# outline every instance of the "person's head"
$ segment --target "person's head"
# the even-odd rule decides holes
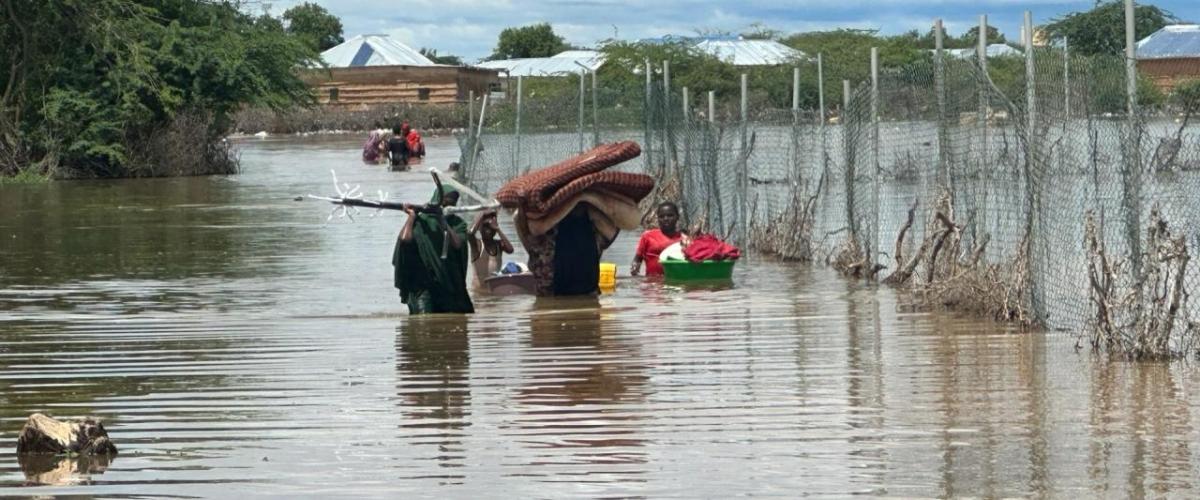
[[[438,191],[435,189],[431,196],[429,203],[438,203],[444,207],[448,207],[457,205],[459,198],[459,192],[453,187],[443,185],[441,198],[439,200]]]
[[[401,127],[397,126],[396,126],[392,128],[392,133],[395,135],[400,135],[401,133]]]
[[[677,230],[677,226],[679,219],[679,210],[675,203],[668,201],[659,204],[656,210],[656,215],[659,228],[666,233],[675,233]]]
[[[486,241],[492,240],[495,236],[496,232],[492,225],[497,219],[497,214],[494,210],[491,210],[480,213],[478,217],[476,224],[479,229],[480,235],[483,240]]]

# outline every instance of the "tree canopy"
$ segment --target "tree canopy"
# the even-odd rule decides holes
[[[426,48],[420,48],[418,52],[435,63],[439,64],[460,66],[465,64],[464,63],[460,56],[452,55],[439,55],[436,49]]]
[[[547,22],[522,27],[506,28],[500,33],[496,47],[490,59],[494,60],[503,59],[545,57],[551,56],[569,48],[561,36],[556,34]]]
[[[306,2],[288,9],[283,13],[282,18],[286,23],[287,32],[300,38],[314,50],[320,52],[333,47],[343,42],[343,27],[339,18],[331,14],[324,8],[316,4]]]
[[[1116,0],[1099,2],[1092,10],[1072,13],[1059,17],[1043,27],[1047,35],[1054,39],[1067,38],[1070,46],[1075,53],[1084,55],[1107,54],[1121,54],[1125,48],[1124,9],[1123,2]],[[1135,26],[1135,38],[1140,40],[1176,20],[1175,16],[1169,12],[1152,5],[1137,5],[1134,10]]]
[[[11,174],[38,164],[44,171],[64,164],[80,175],[109,176],[131,175],[147,159],[138,157],[135,150],[161,134],[181,114],[199,110],[207,126],[192,142],[220,141],[228,113],[245,103],[281,108],[312,100],[310,89],[295,74],[294,67],[314,62],[315,54],[301,42],[278,29],[277,24],[245,14],[232,2],[184,2],[169,0],[91,0],[83,2],[28,0],[9,0],[0,15],[9,17],[0,27],[0,86],[0,174]],[[63,43],[62,34],[71,32],[71,43]]]

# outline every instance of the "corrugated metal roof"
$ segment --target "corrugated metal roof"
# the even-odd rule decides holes
[[[1166,26],[1137,43],[1137,59],[1195,58],[1200,58],[1200,25],[1192,24]]]
[[[769,66],[787,64],[798,58],[805,57],[803,53],[773,40],[706,40],[696,44],[696,48],[727,62],[735,66]]]
[[[1003,44],[991,44],[986,47],[986,53],[989,58],[1012,56],[1018,56],[1023,54],[1023,52],[1009,45]],[[975,57],[976,53],[976,48],[965,48],[961,49],[947,49],[946,52],[952,57],[965,59]]]
[[[578,74],[581,70],[580,63],[591,71],[598,69],[604,63],[604,55],[597,51],[583,50],[568,50],[550,57],[542,58],[528,58],[487,61],[477,64],[478,67],[502,71],[513,77],[518,76],[559,76],[573,74]]]
[[[647,38],[639,39],[638,43],[657,45],[658,44],[681,43],[692,45],[705,41],[732,41],[741,40],[740,35],[716,35],[686,36],[672,35],[668,34],[657,38]]]
[[[437,64],[419,53],[419,52],[387,35],[359,35],[321,53],[321,58],[331,67],[389,66],[394,65],[425,66],[436,66]]]

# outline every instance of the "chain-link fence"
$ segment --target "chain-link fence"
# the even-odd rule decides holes
[[[773,109],[743,77],[740,95],[718,95],[670,85],[669,67],[645,66],[646,86],[639,100],[606,90],[593,74],[580,75],[576,93],[543,94],[510,84],[509,97],[486,105],[480,134],[462,137],[465,178],[486,193],[519,173],[556,162],[603,142],[632,139],[642,144],[643,157],[622,167],[650,173],[660,180],[657,194],[646,205],[665,198],[679,202],[686,225],[698,225],[741,244],[788,258],[830,263],[847,274],[888,282],[909,289],[926,304],[970,309],[1002,319],[1091,334],[1096,344],[1135,354],[1196,352],[1191,340],[1200,316],[1187,310],[1187,299],[1200,283],[1200,272],[1188,264],[1188,252],[1200,245],[1200,121],[1198,105],[1142,89],[1130,113],[1124,57],[1073,57],[1062,44],[1011,57],[987,59],[934,56],[907,68],[880,70],[872,82],[842,83],[842,103],[824,103],[825,88],[815,109]],[[817,60],[801,63],[796,72],[821,71]]]

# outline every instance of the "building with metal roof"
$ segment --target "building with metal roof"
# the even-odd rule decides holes
[[[691,36],[666,35],[661,37],[640,39],[637,43],[648,44],[679,44],[690,45],[703,52],[714,56],[735,66],[771,66],[788,64],[807,57],[804,53],[773,40],[755,39],[747,39],[738,35],[713,35]]]
[[[1200,80],[1200,24],[1182,24],[1166,26],[1138,42],[1136,48],[1136,54],[1138,69],[1149,77],[1160,90],[1169,93],[1181,83],[1191,80]]]
[[[605,57],[601,52],[589,50],[568,50],[550,57],[536,58],[524,58],[488,61],[477,64],[477,67],[499,71],[510,77],[556,76],[575,75],[585,68],[589,71],[594,71],[603,65]]]
[[[344,42],[321,53],[321,58],[329,67],[336,68],[374,66],[436,66],[434,62],[410,47],[387,35],[373,34],[356,36]]]
[[[1194,24],[1186,24],[1184,25],[1172,25],[1166,26],[1138,42],[1136,48],[1137,60],[1143,60],[1181,58],[1200,58],[1200,25]]]
[[[773,40],[719,39],[708,38],[695,44],[696,49],[714,56],[735,66],[772,66],[789,64],[799,59],[806,57],[804,53]]]
[[[402,43],[386,35],[359,35],[323,52],[321,56],[327,67],[311,68],[302,73],[303,80],[313,89],[318,102],[325,105],[346,106],[366,106],[404,102],[429,103],[452,103],[465,101],[471,93],[482,95],[499,82],[497,71],[465,66],[439,65]]]

